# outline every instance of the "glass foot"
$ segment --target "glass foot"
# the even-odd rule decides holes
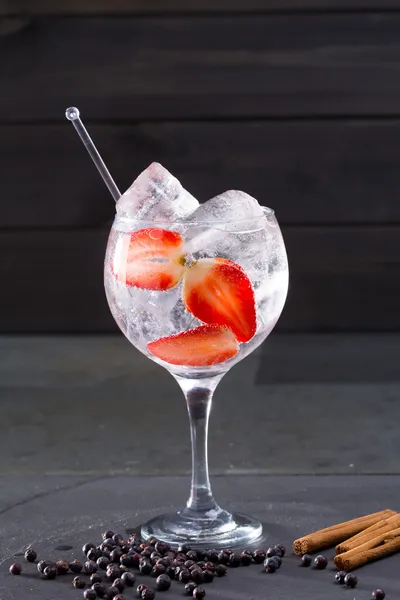
[[[262,525],[257,519],[241,514],[232,514],[218,507],[208,511],[196,511],[186,508],[178,512],[159,516],[142,525],[141,534],[145,540],[152,536],[176,546],[187,543],[194,547],[205,548],[246,547],[256,543],[262,536]]]

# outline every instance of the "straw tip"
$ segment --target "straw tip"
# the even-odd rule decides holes
[[[71,121],[73,121],[79,118],[80,114],[78,108],[74,107],[70,107],[66,109],[65,114],[66,118]]]

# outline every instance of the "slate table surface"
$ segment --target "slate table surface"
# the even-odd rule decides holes
[[[258,565],[229,570],[228,576],[205,586],[207,598],[235,599],[312,600],[370,600],[373,589],[379,587],[385,589],[388,600],[400,599],[400,553],[358,569],[359,584],[354,590],[346,589],[334,583],[334,569],[332,560],[324,572],[299,567],[299,558],[291,554],[290,549],[294,539],[311,531],[388,507],[398,510],[400,476],[377,475],[319,476],[248,476],[214,476],[214,492],[220,504],[230,509],[251,514],[263,520],[266,537],[263,546],[275,543],[284,543],[290,551],[278,573],[266,575]],[[35,565],[28,564],[19,555],[29,543],[38,551],[39,556],[51,559],[82,557],[81,546],[88,541],[98,542],[102,530],[109,528],[124,534],[152,516],[178,508],[185,501],[188,491],[188,477],[40,475],[8,476],[0,477],[0,600],[70,600],[83,597],[82,592],[71,586],[72,574],[46,582],[40,578]],[[170,590],[156,595],[175,600],[183,597],[183,586],[175,581]],[[9,564],[20,559],[25,570],[21,576],[11,576],[8,572]],[[155,584],[153,579],[138,575],[137,581]],[[134,587],[123,594],[128,599],[136,596]],[[334,553],[330,550],[325,553],[331,559]]]

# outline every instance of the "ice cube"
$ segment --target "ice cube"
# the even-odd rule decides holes
[[[189,240],[187,244],[187,251],[194,254],[201,253],[208,256],[218,251],[214,256],[220,256],[224,249],[227,240],[232,237],[235,232],[245,232],[250,228],[254,228],[254,220],[264,218],[264,212],[257,200],[243,191],[233,190],[228,190],[199,206],[186,220],[198,223],[198,227],[192,229],[192,234],[189,230]],[[219,242],[223,243],[221,248]]]
[[[197,208],[190,216],[190,221],[198,221],[210,223],[215,222],[229,223],[238,229],[242,226],[234,221],[253,219],[263,215],[263,210],[257,200],[245,192],[236,190],[229,190],[212,198]]]
[[[196,327],[204,324],[189,312],[187,310],[181,297],[171,312],[170,318],[172,327],[171,334],[179,333]]]
[[[261,225],[246,233],[239,232],[231,242],[230,258],[239,264],[243,267],[250,279],[257,293],[258,288],[263,285],[268,278],[276,276],[279,273],[287,271],[287,260],[285,248],[281,232],[273,213],[271,212]]]
[[[260,326],[265,326],[272,329],[276,323],[283,309],[286,299],[288,288],[288,269],[286,268],[266,277],[255,291],[255,296],[257,307],[258,322]]]
[[[142,172],[118,201],[116,207],[117,215],[131,219],[161,221],[171,222],[183,219],[199,207],[199,203],[189,192],[185,190],[177,179],[159,163],[152,163],[147,169]]]
[[[180,285],[165,292],[156,292],[148,290],[138,290],[140,288],[130,287],[128,291],[129,295],[128,332],[128,336],[134,345],[145,346],[147,342],[157,338],[163,335],[170,335],[175,332],[174,327],[171,321],[171,315],[175,305],[179,302],[181,295]]]

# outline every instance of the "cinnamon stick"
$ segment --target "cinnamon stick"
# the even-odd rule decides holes
[[[388,533],[384,533],[368,541],[358,547],[339,555],[335,556],[334,561],[336,567],[341,570],[351,571],[367,563],[387,556],[400,551],[400,527]]]
[[[307,553],[312,553],[335,545],[349,538],[371,526],[385,518],[395,515],[395,511],[388,509],[382,511],[361,517],[348,521],[314,532],[294,541],[293,546],[294,553],[301,555]]]
[[[378,522],[345,541],[336,546],[336,554],[340,554],[356,548],[366,542],[383,533],[392,531],[400,526],[400,514],[396,514]]]

